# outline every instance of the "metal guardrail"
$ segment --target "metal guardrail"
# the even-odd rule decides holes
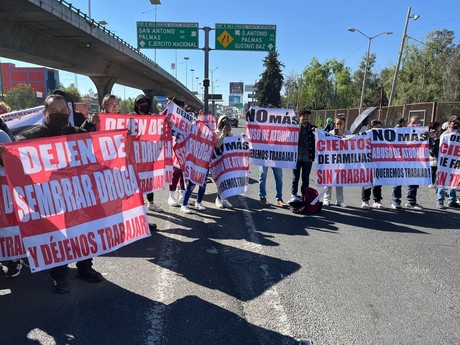
[[[93,26],[101,30],[131,50],[163,71],[168,74],[170,74],[162,68],[154,61],[139,51],[139,49],[133,46],[98,22],[88,16],[88,15],[65,0],[56,0],[56,1],[69,9],[74,12],[78,15],[83,18]]]

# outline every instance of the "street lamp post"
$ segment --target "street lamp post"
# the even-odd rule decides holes
[[[194,69],[190,69],[190,70],[192,73],[192,84],[191,91],[193,91],[194,87],[194,72],[195,70]]]
[[[184,58],[186,65],[186,69],[185,67],[186,73],[186,86],[188,89],[188,63],[189,57],[184,57]]]
[[[388,103],[388,106],[391,106],[393,101],[396,87],[399,70],[403,52],[405,41],[408,26],[409,18],[413,18],[415,22],[416,20],[420,18],[420,16],[416,14],[415,14],[411,16],[411,7],[409,7],[408,10],[404,28],[398,57],[398,61],[396,66],[394,75],[392,85],[391,91]]]
[[[213,75],[215,71],[220,67],[218,66],[215,68],[210,70],[211,76],[211,91],[213,96],[212,103],[212,115],[216,116],[215,115],[215,107],[214,90],[214,85],[217,80],[214,80],[214,79]]]
[[[389,35],[393,33],[391,32],[382,32],[374,36],[369,36],[365,34],[359,30],[351,27],[352,28],[348,28],[348,31],[353,32],[357,31],[368,39],[368,47],[365,62],[365,66],[363,80],[361,94],[359,108],[359,113],[361,113],[363,105],[364,96],[366,79],[368,66],[369,62],[371,43],[373,39],[382,35]]]

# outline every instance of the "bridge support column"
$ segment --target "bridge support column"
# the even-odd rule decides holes
[[[96,87],[98,95],[98,99],[99,105],[102,104],[103,97],[107,94],[110,94],[113,87],[113,86],[117,80],[117,78],[101,76],[91,76],[90,79],[92,80]]]

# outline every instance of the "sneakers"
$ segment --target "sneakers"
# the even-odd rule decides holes
[[[218,196],[215,201],[215,203],[216,207],[221,209],[224,208],[224,205],[222,201]]]
[[[201,204],[203,203],[199,203],[195,201],[195,209],[196,209],[200,211],[205,211],[206,209],[206,207]]]
[[[400,204],[395,202],[394,201],[391,205],[391,208],[394,209],[400,209],[402,208]]]
[[[233,207],[231,203],[226,199],[223,199],[222,202],[224,207],[228,208],[232,208]]]
[[[440,209],[445,209],[446,208],[443,203],[438,202],[437,204],[437,208]]]
[[[276,203],[277,205],[278,206],[284,208],[288,207],[288,206],[282,199],[278,199]]]
[[[343,202],[339,203],[337,203],[337,206],[339,206],[343,208],[347,208],[348,206]]]
[[[452,202],[454,203],[449,203],[448,206],[450,208],[460,209],[460,204],[456,202]]]
[[[427,188],[434,189],[436,188],[436,184],[431,184],[427,186],[429,187]]]
[[[370,207],[368,201],[363,201],[362,204],[361,208],[364,209],[369,209]]]
[[[419,210],[423,210],[423,206],[420,205],[415,203],[414,204],[408,203],[406,203],[405,206],[405,208],[410,209]]]
[[[159,206],[153,202],[149,202],[148,205],[148,209],[152,211],[159,212],[163,212],[163,209]]]
[[[99,282],[103,280],[103,278],[102,274],[98,272],[91,267],[84,270],[78,270],[77,277],[77,278],[93,283]]]
[[[260,204],[263,206],[269,206],[269,204],[266,199],[267,198],[261,198],[260,200]]]
[[[326,200],[323,201],[323,206],[330,206],[330,201]]]
[[[18,260],[12,260],[8,263],[7,268],[6,278],[13,278],[19,276],[20,272],[22,268],[22,263],[20,259],[16,259]]]
[[[169,192],[168,202],[167,200],[168,205],[172,206],[176,207],[174,206],[179,206],[179,202],[176,200],[175,196],[175,192]]]
[[[192,212],[188,206],[186,205],[182,205],[180,209],[181,212],[184,213],[188,214]]]
[[[54,279],[52,280],[54,291],[59,294],[64,294],[69,292],[69,284],[67,280],[65,279]]]
[[[380,209],[385,209],[385,206],[379,202],[374,202],[372,206],[373,208]]]

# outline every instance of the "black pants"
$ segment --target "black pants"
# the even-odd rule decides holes
[[[53,279],[62,280],[67,278],[69,272],[69,268],[68,265],[64,265],[60,266],[54,267],[50,270],[50,274]],[[92,267],[92,258],[77,262],[76,265],[79,271],[82,272]]]
[[[146,197],[148,201],[148,202],[152,203],[154,199],[154,193],[152,192],[147,194],[146,193]]]
[[[298,187],[300,176],[300,174],[302,179],[301,182],[301,192],[304,187],[309,187],[309,178],[312,167],[313,162],[309,161],[310,162],[302,161],[297,161],[295,170],[293,168],[293,173],[291,191],[291,195],[297,195]]]
[[[363,187],[362,189],[361,198],[362,196],[362,201],[366,201],[365,202],[369,201],[371,196],[371,191],[375,202],[380,202],[382,199],[382,186],[373,186],[375,187],[364,189]]]

